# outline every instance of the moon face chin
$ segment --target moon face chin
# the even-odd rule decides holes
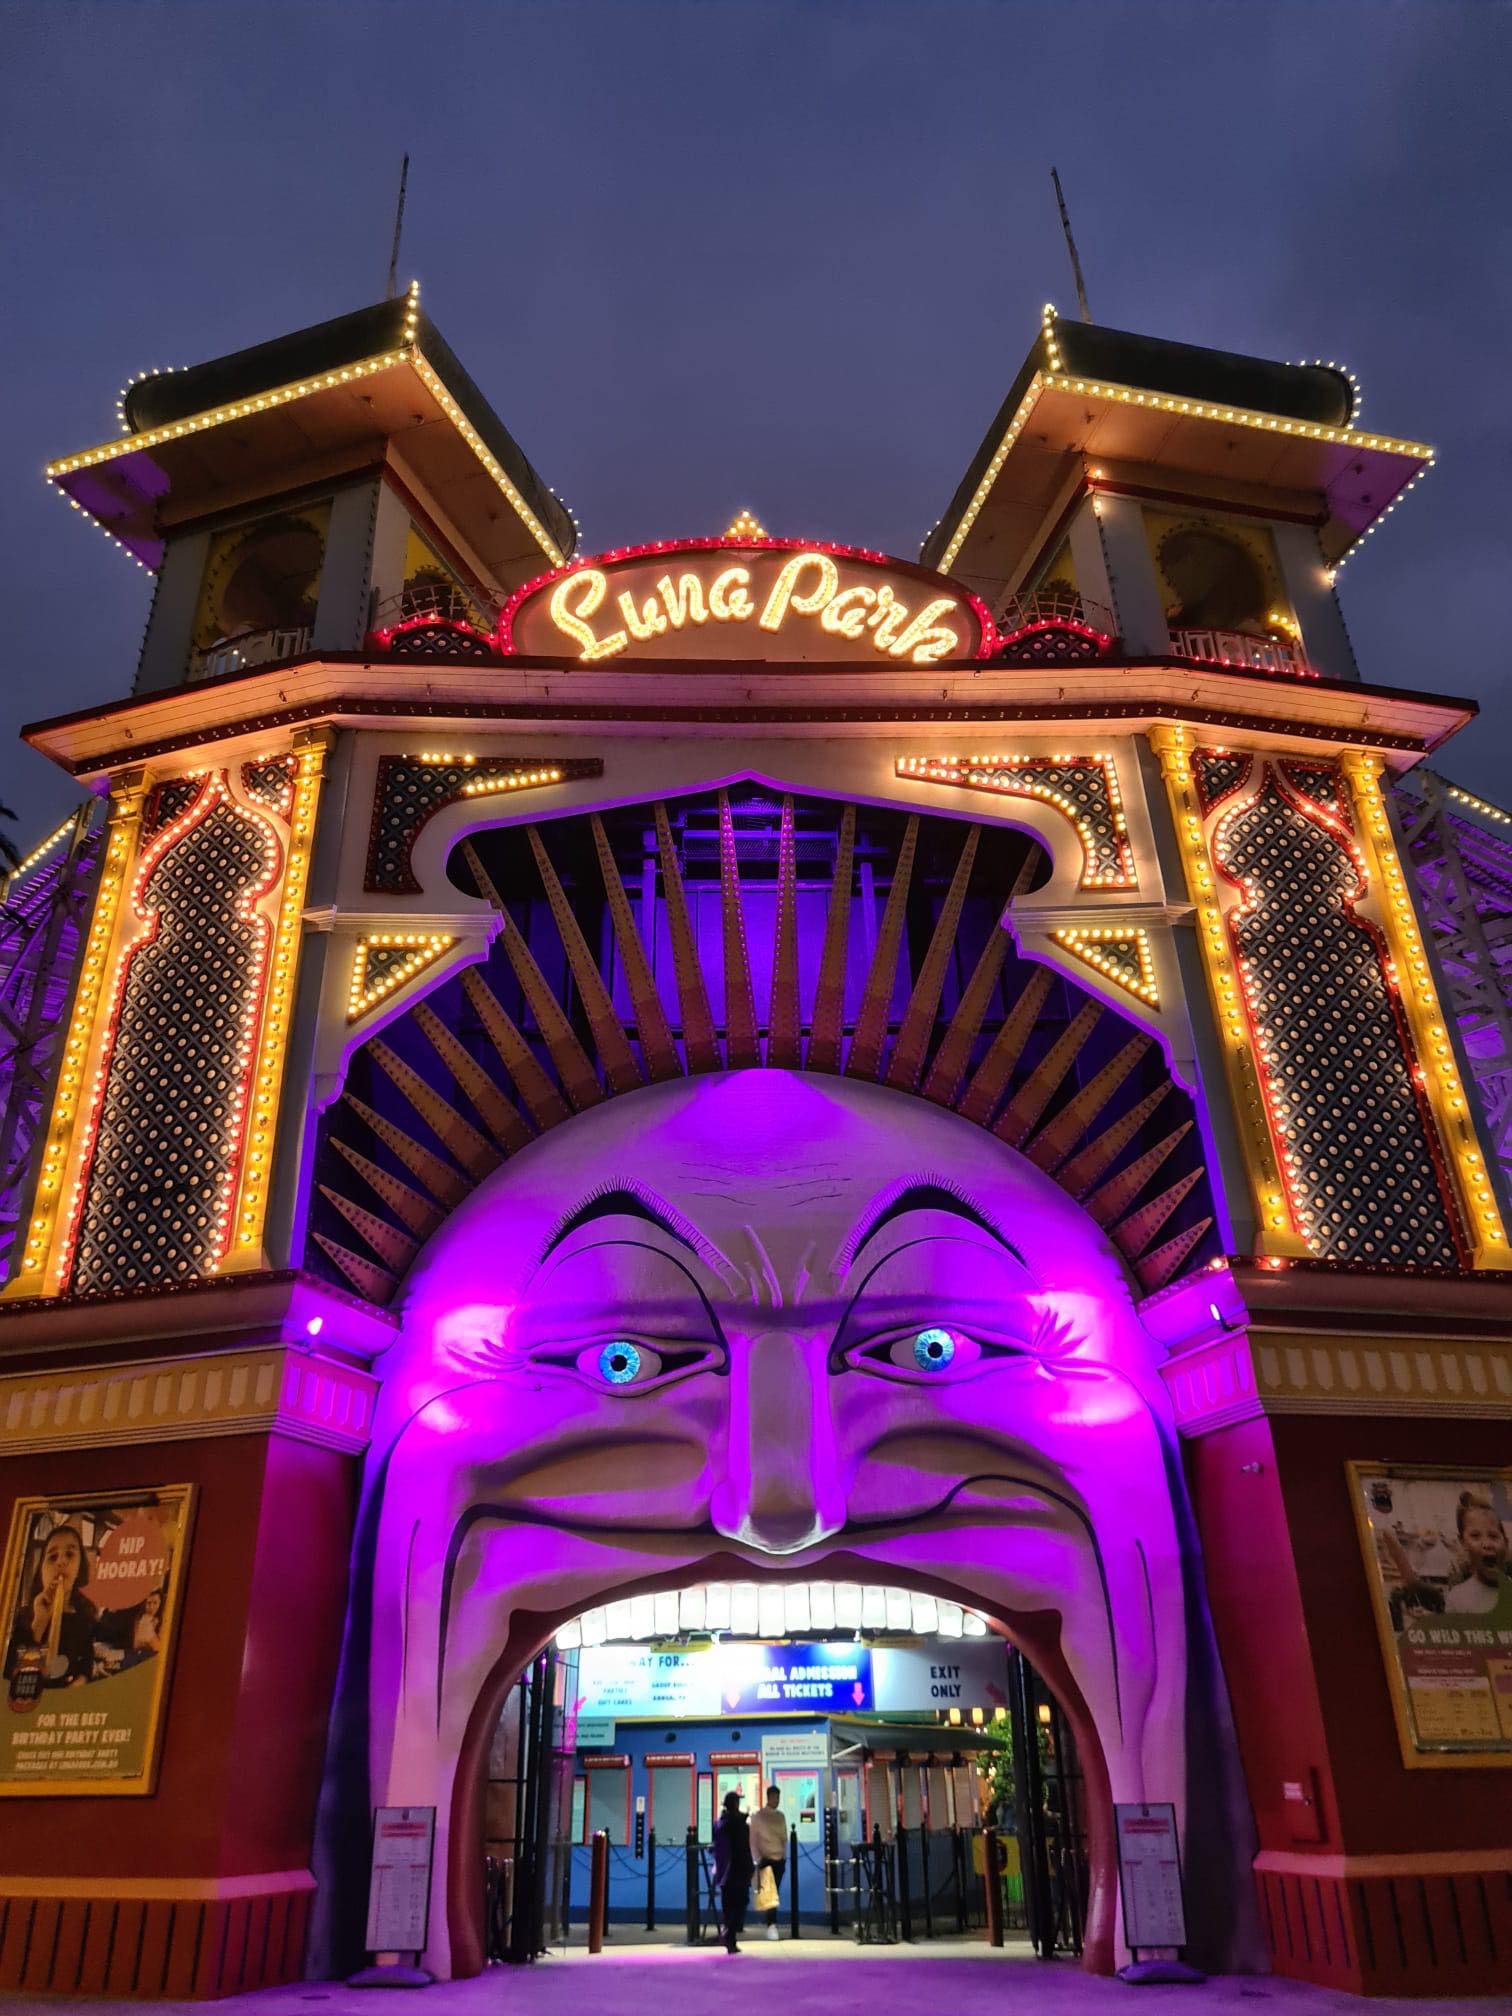
[[[478,1704],[509,1679],[552,1623],[645,1586],[790,1575],[898,1583],[953,1594],[1000,1620],[1047,1619],[1115,1798],[1184,1798],[1185,1599],[1165,1453],[1169,1422],[1155,1347],[1138,1322],[1124,1268],[1094,1223],[1029,1161],[958,1116],[878,1086],[763,1069],[671,1081],[582,1113],[514,1156],[449,1219],[411,1271],[400,1339],[387,1358],[375,1451],[383,1451],[370,1699],[372,1798],[386,1804],[436,1804],[443,1833]],[[429,1965],[449,1965],[443,1872]]]

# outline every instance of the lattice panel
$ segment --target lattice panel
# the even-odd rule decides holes
[[[148,839],[187,811],[198,795],[203,785],[203,777],[189,776],[165,780],[152,788],[144,810],[141,830],[143,839]]]
[[[1200,805],[1204,813],[1211,811],[1239,788],[1249,773],[1252,759],[1248,754],[1236,754],[1231,752],[1199,750],[1192,755],[1192,768]]]
[[[265,762],[243,764],[241,772],[242,791],[249,800],[286,819],[291,811],[294,783],[295,759],[290,756],[271,759]]]
[[[267,888],[278,869],[280,850],[271,830],[220,798],[153,867],[141,896],[141,910],[156,921],[152,934],[128,955],[95,1144],[79,1225],[72,1285],[77,1292],[145,1287],[205,1273],[218,1255],[222,1200],[235,1170],[240,1109],[267,927],[245,913],[248,900]]]
[[[1113,927],[1061,927],[1052,932],[1053,939],[1144,1004],[1159,1006],[1159,994],[1149,936],[1140,928],[1123,930]]]
[[[1244,894],[1228,920],[1300,1229],[1319,1256],[1341,1262],[1447,1268],[1460,1264],[1456,1219],[1446,1194],[1431,1123],[1414,1078],[1406,1034],[1388,980],[1381,944],[1351,905],[1365,892],[1360,866],[1344,834],[1329,830],[1288,795],[1268,765],[1260,791],[1219,818],[1213,841],[1214,863]]]
[[[1132,888],[1137,880],[1113,758],[1100,754],[1063,760],[1020,755],[899,758],[896,767],[898,776],[1014,797],[1028,797],[1052,804],[1072,822],[1084,848],[1082,887]]]
[[[602,764],[598,759],[482,758],[421,755],[385,756],[379,761],[365,885],[369,891],[415,894],[420,886],[411,867],[412,850],[425,824],[447,805],[474,795],[497,803],[513,791],[531,791],[568,780],[602,775]]]

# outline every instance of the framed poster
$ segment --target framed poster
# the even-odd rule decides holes
[[[374,1814],[368,1911],[365,1942],[368,1952],[420,1953],[426,1945],[436,1809],[432,1807],[379,1807]]]
[[[196,1490],[194,1485],[22,1499],[15,1503],[3,1565],[5,1709],[0,1737],[0,1796],[98,1796],[152,1793]]]
[[[1116,1839],[1124,1917],[1124,1940],[1132,1952],[1159,1950],[1179,1951],[1186,1943],[1183,1889],[1174,1804],[1169,1802],[1114,1805]]]
[[[1346,1466],[1404,1762],[1410,1767],[1512,1765],[1512,1470],[1361,1463]]]

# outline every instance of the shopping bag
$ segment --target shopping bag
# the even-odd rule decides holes
[[[779,1900],[777,1885],[772,1868],[763,1864],[758,1873],[755,1889],[755,1908],[760,1911],[771,1911],[777,1909]]]

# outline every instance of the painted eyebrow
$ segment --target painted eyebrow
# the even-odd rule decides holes
[[[988,1234],[1022,1265],[1026,1265],[1022,1253],[987,1215],[967,1199],[941,1184],[926,1181],[912,1184],[873,1206],[873,1214],[842,1256],[846,1272],[855,1264],[866,1245],[889,1224],[903,1215],[921,1210],[936,1210],[962,1218]]]
[[[616,1184],[602,1189],[583,1201],[563,1221],[544,1245],[537,1265],[542,1265],[573,1231],[607,1216],[631,1216],[654,1226],[702,1262],[720,1273],[726,1270],[719,1254],[680,1213],[655,1196],[624,1184]]]

